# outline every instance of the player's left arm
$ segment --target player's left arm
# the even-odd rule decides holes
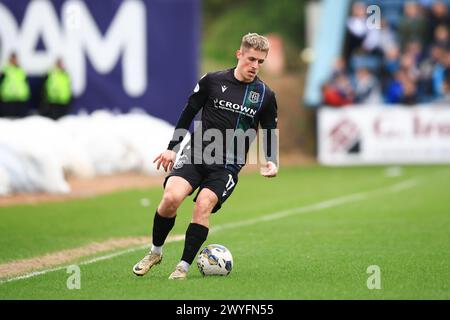
[[[261,175],[267,177],[275,177],[278,172],[278,141],[277,118],[277,104],[275,94],[272,92],[268,98],[267,102],[263,107],[262,112],[260,118],[260,124],[263,131],[263,144],[265,156],[267,162],[265,167],[261,171]]]

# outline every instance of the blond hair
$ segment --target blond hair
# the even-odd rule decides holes
[[[267,38],[263,36],[256,33],[248,33],[242,37],[241,47],[249,49],[252,48],[267,53],[269,50],[269,42]]]

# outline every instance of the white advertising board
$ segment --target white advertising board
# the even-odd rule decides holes
[[[413,164],[450,163],[450,107],[403,107],[367,106],[361,107],[356,106],[339,109],[323,108],[318,112],[318,131],[319,159],[320,163],[328,165],[378,164]]]

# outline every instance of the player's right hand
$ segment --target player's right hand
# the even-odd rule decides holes
[[[171,150],[166,150],[155,158],[153,162],[153,163],[157,162],[157,170],[159,170],[161,165],[164,168],[165,172],[170,171],[171,171],[173,166],[176,159],[176,152]]]
[[[261,168],[261,175],[265,177],[271,178],[276,176],[278,172],[278,169],[276,164],[270,161],[268,161],[265,167]]]

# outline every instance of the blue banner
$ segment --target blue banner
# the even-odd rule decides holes
[[[198,79],[199,48],[200,38],[200,0],[39,0],[35,1],[19,0],[0,0],[0,64],[4,65],[11,52],[16,52],[20,63],[29,76],[35,98],[39,97],[39,81],[52,66],[57,58],[61,57],[71,77],[74,96],[73,111],[85,110],[89,112],[98,109],[110,109],[122,112],[127,112],[134,108],[139,108],[156,117],[175,123],[181,110]]]

